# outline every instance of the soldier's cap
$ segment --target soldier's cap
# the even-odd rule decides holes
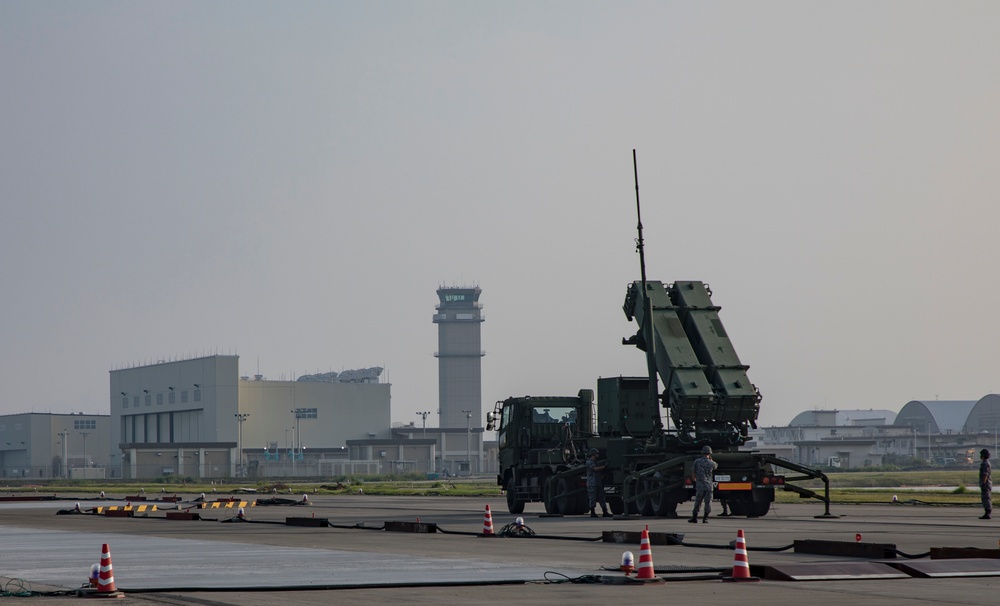
[[[590,456],[599,454],[599,450],[596,448],[590,448],[588,452],[588,456],[589,454]]]
[[[707,445],[702,448],[701,453],[704,454],[710,454],[713,452],[711,447]]]
[[[990,452],[989,450],[984,448],[980,451],[980,455],[986,458],[990,458]]]

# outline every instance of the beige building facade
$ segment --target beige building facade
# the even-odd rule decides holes
[[[110,371],[111,442],[120,459],[120,477],[135,479],[176,475],[200,479],[244,477],[318,476],[323,467],[318,460],[345,457],[348,439],[388,437],[390,424],[390,384],[378,382],[377,374],[349,382],[329,381],[269,381],[260,376],[240,376],[238,355],[216,355],[187,360],[173,361]]]

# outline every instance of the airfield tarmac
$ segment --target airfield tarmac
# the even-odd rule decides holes
[[[106,542],[111,549],[116,586],[127,595],[118,604],[258,605],[356,603],[381,604],[605,604],[653,602],[764,605],[815,603],[836,605],[995,604],[1000,582],[1000,576],[1000,564],[963,576],[932,578],[868,578],[847,576],[844,580],[779,581],[766,579],[756,583],[726,583],[714,577],[733,566],[736,531],[744,529],[752,569],[812,564],[811,570],[834,572],[842,565],[873,561],[863,558],[795,553],[790,547],[796,539],[853,543],[860,532],[864,543],[892,543],[904,556],[884,561],[927,563],[930,548],[953,547],[997,550],[1000,520],[980,521],[978,508],[911,505],[832,506],[833,519],[816,519],[824,511],[820,503],[776,504],[768,515],[758,519],[714,517],[706,524],[688,524],[685,519],[637,518],[544,517],[540,504],[528,504],[522,518],[540,538],[481,538],[486,503],[491,506],[496,531],[514,520],[502,498],[339,496],[312,496],[307,505],[246,507],[249,523],[223,522],[235,516],[235,509],[201,510],[204,521],[166,520],[164,511],[148,512],[148,517],[116,518],[94,515],[55,515],[79,497],[82,509],[123,502],[88,500],[81,493],[60,501],[0,503],[0,581],[26,582],[36,591],[79,588]],[[652,545],[652,559],[663,584],[641,586],[571,583],[569,579],[622,578],[616,568],[624,550],[632,551],[638,563],[640,546],[599,541],[603,531],[641,531],[647,524],[651,533],[683,533],[685,545]],[[422,533],[378,531],[386,522],[417,522],[436,525],[442,532]],[[333,527],[285,526],[289,518],[326,518]],[[31,604],[79,604],[77,597],[32,597]]]

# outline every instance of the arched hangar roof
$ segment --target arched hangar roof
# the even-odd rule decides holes
[[[955,400],[947,401],[935,400],[927,401],[913,400],[904,405],[897,416],[894,425],[899,426],[910,426],[919,431],[928,431],[932,433],[964,433],[967,421],[977,401],[961,401]]]
[[[997,431],[1000,426],[1000,395],[996,394],[988,394],[976,402],[969,414],[966,421],[966,429],[965,433],[980,433],[984,432],[993,433]]]

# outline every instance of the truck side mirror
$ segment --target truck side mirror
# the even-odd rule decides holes
[[[494,428],[494,417],[492,412],[488,412],[486,416],[487,423],[486,428],[487,431],[492,431]]]

